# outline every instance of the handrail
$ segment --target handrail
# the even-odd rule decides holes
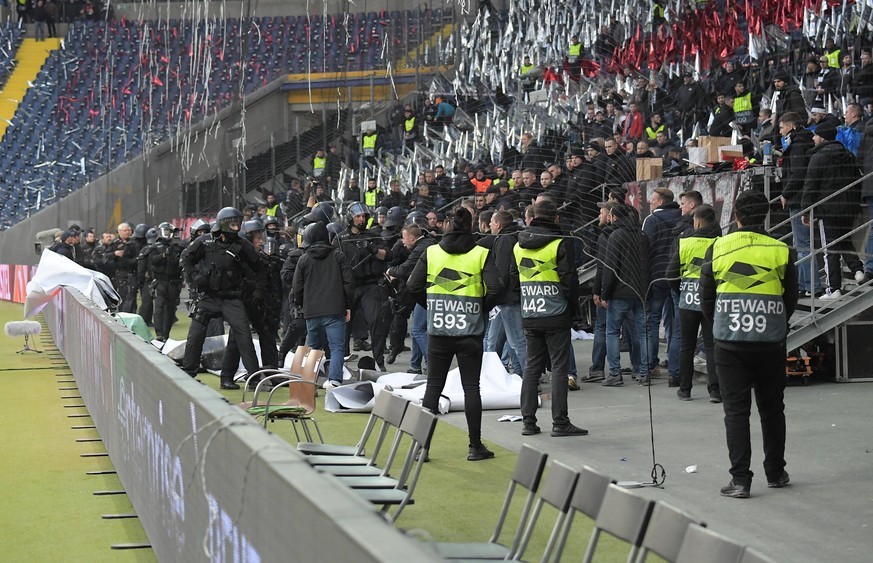
[[[805,215],[811,210],[819,205],[827,202],[861,182],[873,176],[873,172],[871,172],[854,181],[841,189],[834,192],[804,209],[799,212],[800,215]],[[771,226],[771,230],[777,229],[791,222],[791,216],[776,225]]]

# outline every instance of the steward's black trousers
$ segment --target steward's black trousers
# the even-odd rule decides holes
[[[764,344],[742,345],[715,341],[715,360],[725,416],[725,427],[731,467],[730,472],[736,485],[751,485],[753,474],[750,468],[751,456],[750,421],[753,388],[761,422],[764,454],[763,466],[769,482],[775,481],[781,476],[785,466],[784,456],[786,433],[784,409],[785,368],[786,350],[784,343],[768,345]]]
[[[464,407],[470,444],[477,445],[481,443],[481,429],[482,407],[480,388],[480,378],[483,350],[483,335],[457,337],[428,335],[428,374],[425,393],[422,403],[423,407],[437,414],[439,397],[444,389],[453,358],[457,356],[464,396]]]

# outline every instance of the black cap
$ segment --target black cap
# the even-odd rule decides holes
[[[828,122],[823,122],[818,124],[814,132],[814,134],[828,141],[832,141],[836,139],[837,132],[836,128],[832,123]]]
[[[767,198],[762,192],[754,190],[745,190],[738,195],[735,201],[734,210],[736,216],[743,226],[759,226],[763,224],[769,210],[769,203]]]
[[[593,149],[599,151],[597,152],[601,152],[605,149],[598,143],[592,141],[586,145],[588,149]]]
[[[790,78],[789,74],[785,71],[784,70],[780,70],[775,73],[774,77],[774,81],[776,80],[780,80],[784,82],[789,82]]]
[[[489,185],[485,192],[487,194],[500,194],[500,187],[501,186],[492,184],[493,185]]]

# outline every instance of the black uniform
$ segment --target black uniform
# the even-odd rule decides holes
[[[104,255],[104,263],[111,276],[112,282],[121,299],[119,307],[120,312],[132,313],[136,312],[137,279],[137,259],[139,252],[132,239],[124,240],[116,238],[106,247]],[[116,256],[115,251],[122,251],[122,256]]]
[[[156,243],[152,244],[147,244],[140,252],[137,258],[137,283],[139,288],[141,288],[141,300],[138,314],[143,318],[147,326],[153,327],[154,307],[154,289],[152,286],[153,277],[148,267],[149,256]]]
[[[207,331],[207,324],[211,318],[221,315],[230,326],[230,331],[240,349],[244,366],[250,375],[259,369],[248,318],[242,299],[242,281],[246,274],[251,275],[252,270],[258,267],[259,261],[258,252],[250,242],[237,236],[229,238],[227,234],[215,232],[199,238],[189,245],[182,259],[182,267],[191,283],[202,293],[202,297],[195,305],[186,344],[183,368],[192,377],[196,376],[200,365],[200,358]],[[254,295],[255,300],[262,296]]]
[[[355,283],[355,296],[352,311],[352,325],[357,316],[363,317],[371,337],[373,358],[378,366],[383,366],[386,343],[391,321],[391,312],[388,300],[388,292],[384,281],[385,266],[384,261],[376,257],[377,250],[384,250],[384,244],[381,236],[370,230],[359,230],[351,226],[336,239],[350,265]],[[348,330],[346,334],[347,349],[352,330]]]
[[[295,303],[291,294],[292,285],[297,263],[304,251],[298,248],[289,250],[280,271],[280,277],[283,284],[283,294],[288,307],[288,314],[285,324],[285,329],[279,350],[279,365],[283,366],[285,356],[293,349],[305,343],[306,335],[306,325],[301,308]]]
[[[163,341],[168,338],[173,324],[176,320],[176,310],[179,304],[182,284],[182,274],[181,261],[182,247],[176,240],[162,238],[147,248],[145,261],[148,274],[151,279],[148,286],[149,291],[142,294],[150,293],[154,298],[154,326],[157,339]]]

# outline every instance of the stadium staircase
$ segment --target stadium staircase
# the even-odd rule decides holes
[[[49,38],[39,43],[34,39],[24,39],[16,55],[16,64],[3,89],[0,93],[0,140],[2,138],[26,92],[37,76],[40,70],[52,52],[60,48],[60,38]]]

